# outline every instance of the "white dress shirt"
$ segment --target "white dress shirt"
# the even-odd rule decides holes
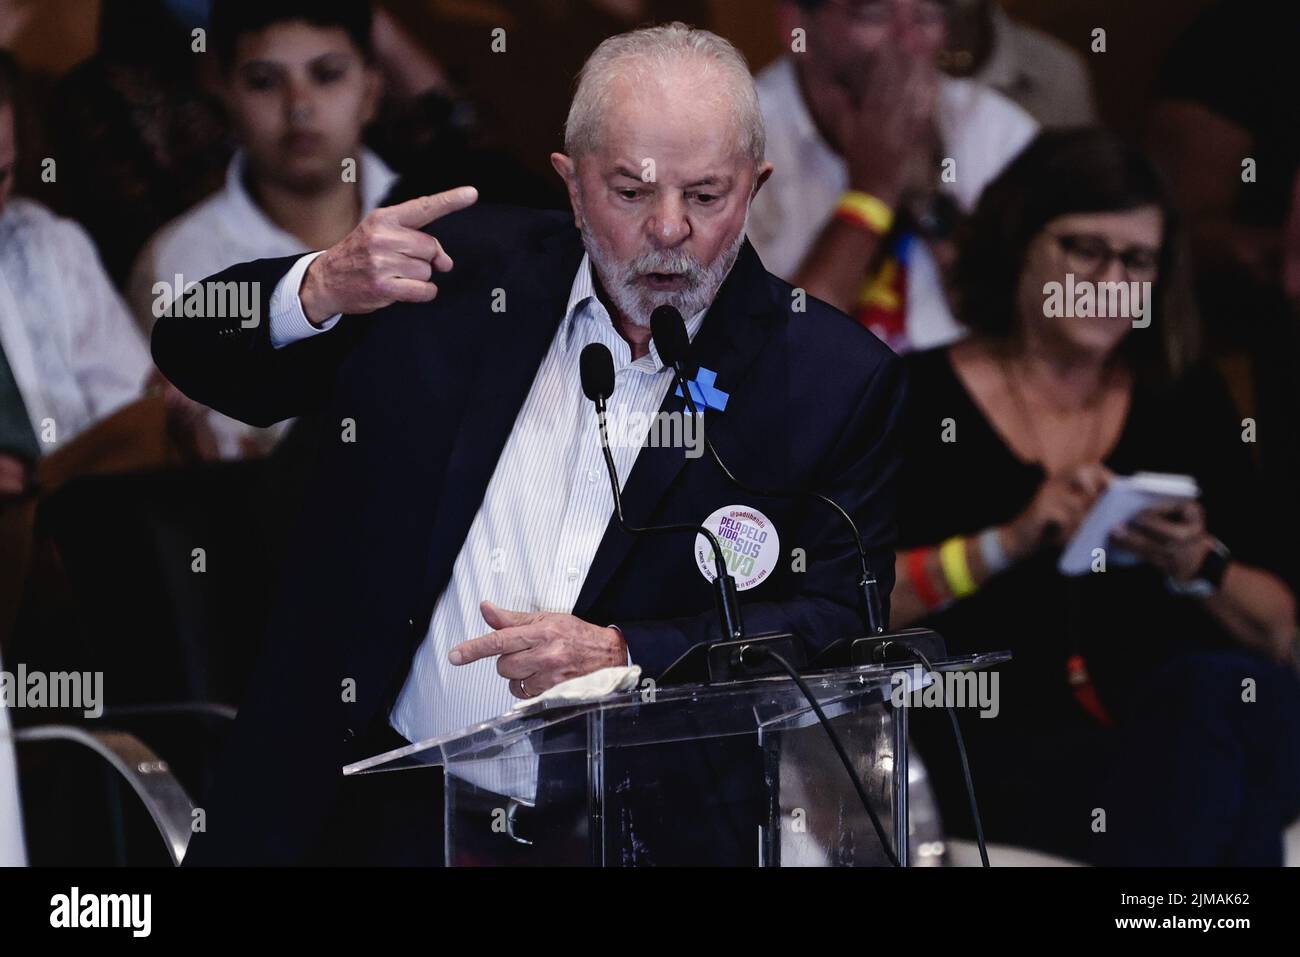
[[[490,480],[484,498],[454,564],[449,583],[436,604],[428,630],[390,716],[391,725],[412,743],[440,737],[507,712],[515,702],[492,657],[462,666],[450,665],[446,654],[456,644],[489,632],[478,605],[484,599],[508,610],[571,612],[612,513],[613,502],[599,441],[594,407],[580,391],[579,356],[587,343],[603,342],[613,355],[617,387],[609,404],[608,433],[621,488],[627,480],[641,448],[645,425],[657,413],[673,381],[672,371],[662,363],[652,342],[649,353],[632,362],[630,345],[617,333],[609,314],[594,292],[590,260],[584,255],[572,284],[564,316],[528,392]],[[319,329],[307,323],[296,293],[311,257],[304,257],[276,288],[271,314],[271,339],[278,346],[332,327],[337,317]],[[531,800],[535,789],[534,759],[524,755],[484,774],[462,773],[463,778],[496,792]],[[703,322],[703,310],[686,321],[688,335],[693,339]]]
[[[0,219],[0,340],[42,451],[48,453],[94,423],[139,397],[152,365],[144,340],[104,270],[91,239],[77,223],[58,217],[35,201],[17,198],[6,203]]]
[[[767,132],[767,157],[774,165],[773,175],[753,200],[748,232],[767,269],[791,282],[849,184],[847,163],[822,137],[802,96],[792,58],[786,55],[759,73],[756,83]],[[942,184],[964,212],[971,212],[984,188],[1035,136],[1039,126],[1029,115],[999,93],[971,81],[943,77],[940,82],[935,121],[947,157],[955,160],[956,182]],[[964,334],[951,311],[938,265],[925,242],[915,243],[908,267],[906,347],[920,350],[953,342]]]
[[[276,225],[257,204],[245,184],[247,155],[241,150],[230,161],[224,187],[160,229],[147,244],[136,260],[128,287],[128,299],[137,320],[147,337],[156,321],[154,306],[159,297],[153,290],[159,281],[174,287],[178,274],[185,288],[236,264],[261,259],[300,255],[309,251],[299,239]],[[286,421],[265,429],[250,426],[211,410],[207,418],[223,459],[243,458],[246,443],[263,452],[270,451],[292,424]],[[364,148],[358,151],[357,178],[363,215],[378,207],[398,177],[374,152]]]

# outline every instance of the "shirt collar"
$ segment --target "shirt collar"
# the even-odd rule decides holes
[[[246,238],[260,234],[300,248],[301,242],[274,223],[255,202],[246,186],[247,154],[242,148],[234,154],[228,166],[223,194],[232,214],[232,226]],[[363,147],[358,154],[357,172],[363,215],[378,207],[397,180],[397,174],[369,149]]]
[[[363,146],[359,151],[358,172],[363,214],[368,213],[381,205],[398,179],[398,174],[393,170],[376,154]]]
[[[571,288],[559,334],[566,350],[580,349],[593,342],[602,342],[609,348],[613,357],[616,372],[630,367],[644,372],[657,374],[666,368],[652,339],[649,345],[648,354],[633,362],[631,358],[631,348],[614,327],[612,318],[596,294],[590,255],[584,252]],[[702,325],[708,307],[685,319],[688,338],[693,341]]]

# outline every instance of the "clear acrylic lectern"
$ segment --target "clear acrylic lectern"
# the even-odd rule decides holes
[[[345,775],[442,766],[447,865],[787,865],[873,866],[887,864],[886,854],[847,772],[802,691],[786,676],[721,683],[642,688],[578,704],[543,701],[450,735],[368,758],[344,768]],[[916,863],[908,828],[917,831],[916,812],[909,814],[908,708],[894,706],[900,681],[935,681],[937,676],[899,663],[841,668],[802,676],[846,747],[892,849]],[[977,671],[1009,659],[1007,652],[946,658],[933,662],[936,672]]]

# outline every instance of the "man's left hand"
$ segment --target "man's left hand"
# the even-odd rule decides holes
[[[594,625],[569,614],[550,612],[522,612],[503,609],[485,601],[479,606],[484,619],[493,631],[453,646],[448,655],[453,665],[464,665],[486,657],[497,656],[497,672],[508,680],[511,694],[519,698],[532,698],[561,682],[611,666],[624,666],[627,662],[627,645],[618,629]]]

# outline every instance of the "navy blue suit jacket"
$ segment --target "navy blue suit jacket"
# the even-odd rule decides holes
[[[583,248],[570,214],[485,206],[456,213],[429,226],[457,263],[430,304],[396,304],[368,316],[344,317],[332,331],[276,350],[270,344],[267,321],[270,294],[293,260],[267,260],[232,267],[209,281],[260,282],[261,323],[245,330],[238,319],[162,317],[153,332],[153,354],[161,370],[187,395],[249,424],[264,425],[313,412],[324,413],[323,451],[311,487],[304,488],[302,531],[281,584],[266,643],[207,809],[208,830],[190,848],[193,862],[285,863],[300,860],[326,818],[356,736],[384,718],[398,694],[538,366],[561,320]],[[746,240],[695,341],[695,360],[717,374],[716,385],[731,396],[724,412],[707,412],[707,432],[733,473],[753,487],[816,489],[840,502],[858,522],[885,597],[893,585],[895,481],[900,459],[897,428],[903,398],[900,362],[882,343],[847,317],[768,273]],[[683,448],[644,447],[624,488],[625,515],[631,524],[698,523],[723,505],[755,505],[773,521],[785,556],[769,579],[740,595],[747,632],[792,631],[813,649],[860,632],[854,546],[837,517],[815,502],[755,498],[732,487],[708,457],[687,460]],[[610,522],[572,612],[583,619],[621,627],[634,661],[653,677],[694,644],[720,637],[711,589],[693,559],[693,535],[630,537]],[[354,422],[355,442],[341,441],[344,419]],[[355,681],[356,702],[343,701],[342,684]],[[662,408],[680,411],[682,400],[670,392]]]

